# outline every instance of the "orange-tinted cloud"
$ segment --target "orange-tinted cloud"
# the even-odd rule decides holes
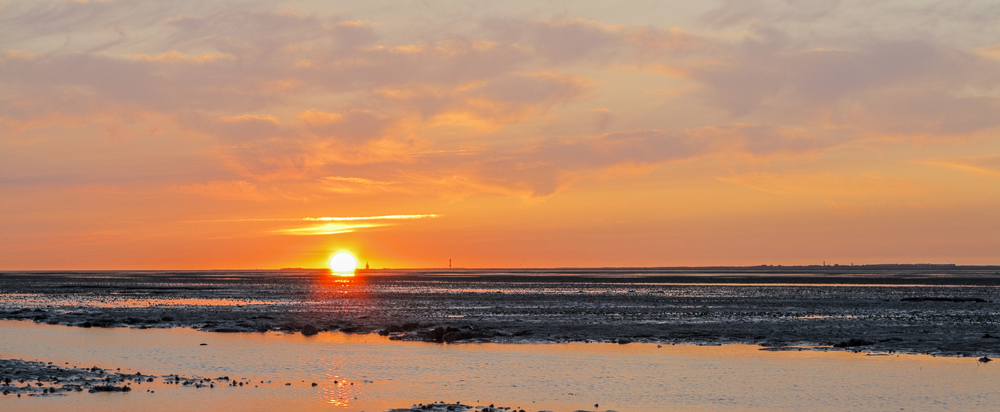
[[[183,185],[170,185],[169,190],[180,193],[193,194],[208,197],[227,199],[258,201],[267,199],[269,197],[259,191],[257,185],[242,180],[240,181],[216,181],[204,183],[199,183]]]
[[[762,218],[746,224],[747,232],[764,231],[791,212],[774,199],[819,199],[837,207],[878,204],[900,213],[910,201],[955,209],[994,210],[996,196],[986,182],[994,177],[1000,114],[1000,61],[997,57],[996,5],[989,2],[915,3],[847,0],[794,3],[778,0],[602,5],[558,0],[540,5],[526,2],[472,3],[453,9],[407,4],[382,9],[352,2],[204,2],[181,0],[119,0],[106,2],[12,1],[0,4],[0,229],[12,239],[52,234],[30,246],[41,250],[61,233],[97,233],[119,247],[140,238],[134,249],[163,247],[212,259],[209,249],[175,239],[166,247],[158,238],[227,239],[285,262],[275,251],[328,248],[313,236],[276,236],[281,233],[338,234],[337,239],[396,245],[379,233],[440,230],[459,243],[475,235],[455,228],[479,225],[517,237],[535,222],[545,221],[553,239],[602,238],[613,226],[573,227],[568,216],[597,223],[611,213],[606,197],[637,204],[664,202],[632,213],[641,228],[669,220],[664,209],[682,202],[704,220],[691,233],[723,233],[739,219],[739,204],[756,201]],[[332,204],[349,216],[390,215],[397,210],[449,210],[448,219],[389,226],[398,220],[329,221],[219,225],[193,223],[182,230],[149,224],[247,216],[316,216]],[[658,256],[668,243],[649,233],[649,256]],[[624,252],[645,249],[636,236],[621,235]],[[828,211],[803,201],[802,221]],[[911,218],[909,225],[950,218]],[[122,215],[141,223],[115,226]],[[925,167],[931,163],[974,174]],[[901,233],[910,228],[902,223],[889,229]],[[78,248],[76,257],[97,256]],[[580,250],[598,247],[579,240]]]

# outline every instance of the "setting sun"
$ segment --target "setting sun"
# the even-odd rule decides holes
[[[347,252],[339,252],[330,257],[329,266],[332,272],[336,274],[353,274],[357,267],[357,260],[353,255]]]

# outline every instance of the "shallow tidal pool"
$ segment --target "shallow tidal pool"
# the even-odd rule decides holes
[[[627,411],[920,410],[988,410],[1000,404],[1000,364],[980,363],[974,358],[948,358],[913,355],[869,356],[863,353],[804,350],[766,351],[751,345],[714,346],[590,343],[516,344],[440,344],[392,341],[380,336],[327,332],[312,336],[278,333],[211,333],[185,329],[80,328],[0,320],[0,357],[48,361],[60,366],[96,366],[146,374],[246,378],[257,386],[200,388],[155,383],[136,386],[131,393],[80,393],[48,397],[0,397],[0,410],[63,411],[145,410],[246,411],[285,410],[380,411],[436,401],[515,407],[529,411],[617,410]]]

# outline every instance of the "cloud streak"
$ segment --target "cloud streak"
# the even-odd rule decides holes
[[[185,221],[189,223],[233,222],[273,222],[306,221],[339,222],[382,220],[409,220],[431,218],[436,218],[441,216],[436,214],[403,214],[401,215],[360,216],[346,217],[313,217],[291,218],[252,218],[230,219],[201,220],[193,221]]]
[[[296,228],[275,230],[270,232],[289,235],[301,235],[305,236],[326,235],[349,233],[363,229],[387,226],[387,224],[367,223],[325,223],[325,224]]]
[[[186,221],[186,223],[228,223],[235,222],[239,223],[254,222],[325,222],[307,226],[269,230],[267,233],[271,233],[287,235],[307,236],[328,235],[350,233],[365,229],[384,227],[395,225],[391,221],[437,218],[441,216],[436,214],[403,214],[399,215],[359,216],[337,217],[312,217],[290,218],[251,218]]]

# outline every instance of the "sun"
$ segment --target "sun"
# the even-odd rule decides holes
[[[353,275],[353,274],[357,268],[357,260],[353,255],[347,252],[338,252],[331,257],[329,261],[329,267],[334,274],[342,275],[349,274]]]

